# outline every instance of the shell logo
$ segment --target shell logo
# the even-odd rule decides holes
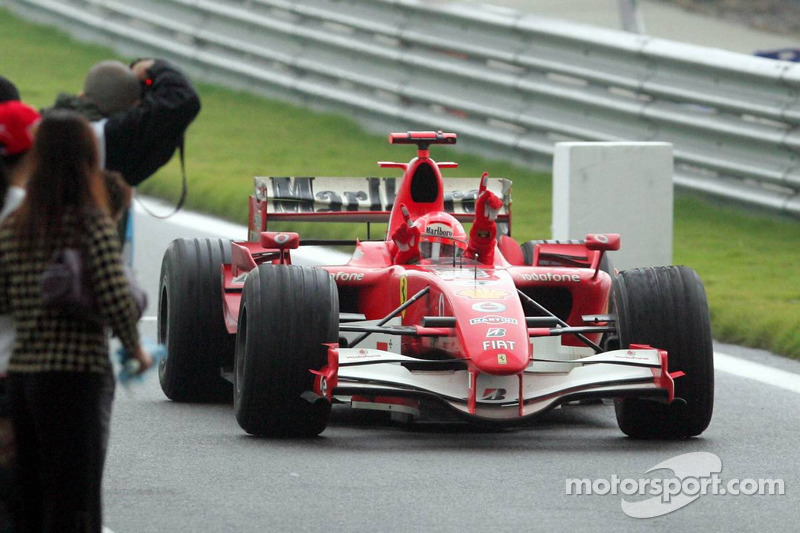
[[[479,300],[489,300],[504,299],[509,298],[510,294],[508,291],[482,286],[459,290],[456,294],[459,296],[470,299]]]

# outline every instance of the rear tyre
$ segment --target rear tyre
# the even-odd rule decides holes
[[[250,272],[245,283],[239,316],[235,355],[234,406],[237,421],[246,432],[254,435],[272,437],[312,437],[322,432],[327,425],[331,409],[330,402],[307,392],[313,391],[314,377],[310,370],[319,370],[327,364],[327,348],[322,344],[337,342],[339,309],[338,294],[335,285],[326,271],[318,268],[265,264]]]
[[[675,397],[685,400],[686,404],[676,401],[669,405],[641,399],[617,399],[614,404],[619,428],[627,435],[634,438],[687,438],[701,434],[709,425],[713,411],[714,381],[713,352],[709,313],[705,291],[699,276],[689,267],[666,266],[637,269],[620,272],[612,287],[612,305],[617,312],[620,346],[626,348],[633,344],[647,344],[667,351],[669,371],[684,371],[686,375],[675,379]]]
[[[180,402],[231,401],[232,385],[221,377],[220,368],[233,357],[235,337],[227,332],[224,321],[223,308],[222,264],[230,261],[230,242],[218,239],[176,239],[168,247],[162,261],[159,296],[158,341],[167,347],[167,355],[159,364],[159,380],[163,391],[168,398]]]

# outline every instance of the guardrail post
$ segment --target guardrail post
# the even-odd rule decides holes
[[[621,233],[621,249],[610,256],[613,266],[618,269],[672,264],[673,230],[673,152],[671,143],[653,142],[563,142],[555,145],[553,168],[553,198],[552,235],[554,239],[583,239],[587,233]]]

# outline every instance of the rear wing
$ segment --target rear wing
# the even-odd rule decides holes
[[[268,221],[291,221],[388,223],[396,195],[403,178],[369,177],[356,178],[322,177],[254,177],[255,190],[249,201],[249,241],[259,241],[259,234],[267,229]],[[473,222],[476,203],[480,178],[443,178],[445,210],[462,222]],[[501,227],[508,228],[502,233],[510,233],[511,211],[511,181],[503,178],[490,178],[487,187],[503,200],[503,206],[497,220]]]

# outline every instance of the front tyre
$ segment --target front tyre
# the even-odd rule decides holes
[[[167,356],[159,364],[159,380],[163,391],[168,398],[180,402],[230,401],[232,394],[231,384],[221,377],[220,368],[233,357],[234,338],[225,327],[223,309],[222,264],[230,261],[230,242],[219,239],[175,239],[167,248],[162,261],[159,296],[158,341],[167,347]]]
[[[249,273],[244,287],[238,323],[235,354],[234,407],[237,421],[246,432],[254,435],[273,437],[309,437],[319,435],[327,425],[331,408],[329,401],[305,393],[313,390],[314,376],[309,370],[318,370],[327,364],[327,348],[322,344],[337,342],[339,308],[337,288],[325,270],[310,267],[263,264]]]
[[[694,270],[681,266],[667,266],[636,269],[621,272],[614,281],[612,288],[612,306],[616,309],[621,348],[626,348],[633,344],[645,344],[667,351],[669,371],[683,371],[686,375],[675,379],[675,396],[687,402],[676,401],[669,405],[641,399],[617,399],[614,404],[619,428],[627,435],[634,438],[685,438],[699,435],[709,426],[713,409],[714,383],[713,349],[708,306],[703,284]]]

